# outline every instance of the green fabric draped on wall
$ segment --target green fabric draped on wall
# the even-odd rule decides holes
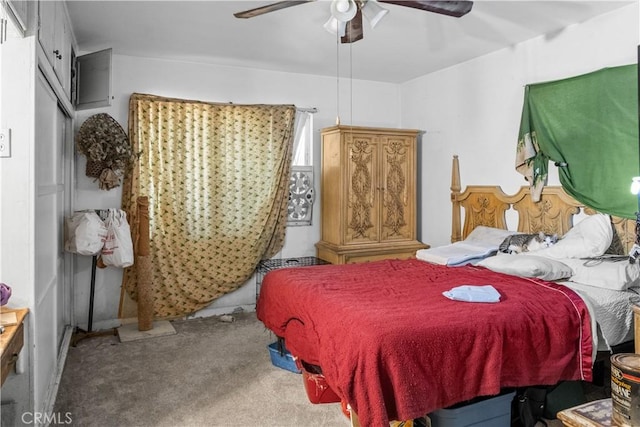
[[[638,208],[636,197],[629,192],[632,177],[639,175],[638,106],[638,81],[637,64],[603,69],[571,78],[526,86],[516,157],[516,168],[529,182],[534,200],[538,198],[547,177],[547,170],[549,159],[559,166],[559,178],[564,189],[577,200],[598,211],[633,219]]]

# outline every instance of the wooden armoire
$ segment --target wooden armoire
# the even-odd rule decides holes
[[[317,257],[335,264],[354,263],[394,258],[403,259],[415,257],[415,252],[428,246],[416,240],[416,154],[418,130],[409,130],[359,127],[339,125],[322,130],[321,214],[321,240],[316,244]]]

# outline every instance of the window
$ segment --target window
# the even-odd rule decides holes
[[[302,110],[298,109],[296,113],[295,131],[290,183],[289,190],[288,217],[288,226],[311,225],[312,213],[314,198],[313,173],[313,112],[316,110]]]

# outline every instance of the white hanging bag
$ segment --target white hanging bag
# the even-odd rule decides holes
[[[90,256],[97,255],[103,247],[107,234],[107,228],[102,220],[95,211],[87,211],[76,212],[71,216],[66,218],[66,227],[65,250],[69,252]]]
[[[134,264],[134,254],[130,228],[126,218],[126,212],[119,209],[109,209],[108,215],[105,221],[107,229],[107,234],[102,251],[101,260],[106,265],[121,268],[125,268]]]

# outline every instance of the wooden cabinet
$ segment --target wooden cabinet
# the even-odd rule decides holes
[[[418,131],[394,129],[336,126],[322,130],[321,225],[321,241],[316,244],[318,258],[337,264],[369,261],[392,258],[404,259],[414,257],[417,250],[428,246],[416,241],[416,150]]]
[[[4,307],[0,309],[0,317],[4,326],[4,320],[7,319],[5,330],[0,336],[0,347],[1,363],[0,385],[4,384],[6,378],[13,369],[15,365],[24,343],[24,328],[23,324],[29,309],[8,309]]]
[[[73,39],[65,4],[63,1],[49,1],[41,0],[39,3],[38,16],[39,24],[38,39],[45,57],[52,68],[58,81],[62,87],[65,97],[70,100],[71,94],[71,73],[72,65],[75,60],[72,47]]]

